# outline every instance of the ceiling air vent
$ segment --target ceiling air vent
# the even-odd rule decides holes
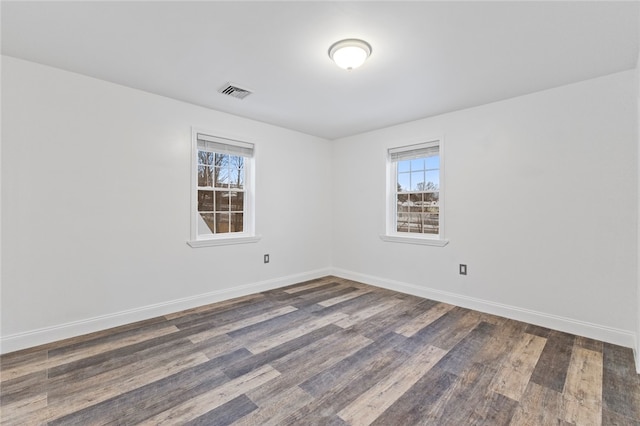
[[[227,83],[219,90],[219,94],[220,93],[233,97],[240,99],[244,99],[244,98],[252,93],[252,91],[248,89],[240,87],[232,83]]]

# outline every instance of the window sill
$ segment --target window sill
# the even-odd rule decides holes
[[[256,236],[244,236],[238,237],[220,238],[197,240],[191,240],[186,242],[190,247],[195,248],[214,246],[232,245],[237,244],[253,243],[258,242],[262,237],[258,235]]]
[[[394,235],[380,235],[381,239],[386,242],[390,242],[411,244],[426,245],[433,246],[442,247],[446,246],[449,242],[448,240],[438,239],[434,239],[419,237],[414,237]]]

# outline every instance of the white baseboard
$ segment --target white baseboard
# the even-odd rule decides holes
[[[637,373],[640,373],[640,341],[633,332],[517,307],[407,283],[368,275],[337,268],[325,268],[316,270],[234,287],[110,314],[0,337],[0,353],[7,353],[126,324],[251,294],[282,287],[300,282],[331,275],[417,296],[529,323],[577,335],[583,336],[634,349]]]
[[[537,325],[556,330],[599,340],[630,348],[635,348],[636,336],[633,332],[546,313],[498,303],[458,294],[368,275],[337,268],[332,268],[332,275],[376,286],[462,307]],[[640,361],[636,352],[636,366],[640,373]]]
[[[156,317],[225,300],[273,289],[325,276],[332,274],[330,268],[316,270],[234,287],[169,301],[105,315],[4,336],[0,337],[0,353],[7,353],[77,336]]]

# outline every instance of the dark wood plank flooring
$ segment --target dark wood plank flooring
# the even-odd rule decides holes
[[[324,278],[240,298],[0,356],[0,423],[4,425],[131,425],[135,424],[246,425],[640,425],[640,377],[636,373],[631,349],[333,277]]]

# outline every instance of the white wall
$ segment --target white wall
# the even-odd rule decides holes
[[[635,71],[628,71],[588,81],[334,141],[333,148],[333,200],[334,216],[333,265],[338,275],[483,310],[633,347],[637,318],[637,171]],[[385,174],[385,149],[440,136],[445,136],[446,236],[451,242],[444,248],[384,242],[378,236],[384,232]],[[458,276],[458,263],[468,263],[468,276]]]
[[[4,56],[2,68],[2,334],[3,352],[117,324],[327,274],[330,263],[330,166],[331,146],[326,140],[214,111],[64,71]],[[256,231],[263,236],[259,243],[193,249],[186,244],[190,229],[190,185],[191,125],[220,134],[256,143]],[[271,264],[263,264],[263,253],[271,254]]]
[[[331,273],[630,346],[640,326],[638,315],[637,232],[638,199],[635,71],[630,71],[480,107],[439,116],[331,142],[29,62],[2,57],[2,352],[181,309]],[[224,135],[257,143],[257,231],[263,238],[259,243],[195,249],[189,247],[190,126],[206,128]],[[383,242],[378,237],[384,230],[385,148],[432,137],[445,136],[446,157],[446,231],[450,244],[443,248]],[[458,262],[469,264],[469,276],[458,276]],[[271,264],[262,264],[263,253],[271,253]]]

